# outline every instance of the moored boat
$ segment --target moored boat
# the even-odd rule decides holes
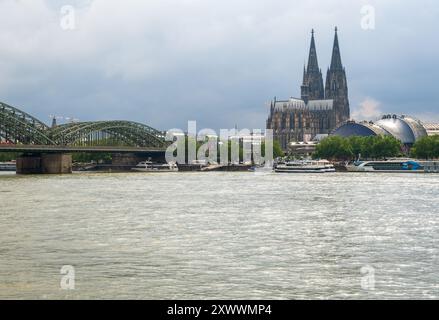
[[[185,163],[177,163],[178,169],[181,172],[190,172],[201,171],[209,165],[206,160],[195,160],[187,164]]]
[[[161,164],[154,164],[153,162],[149,161],[143,161],[138,164],[133,168],[130,170],[137,172],[159,173],[170,172],[178,172],[178,168],[176,164],[175,163]]]
[[[346,165],[347,171],[352,172],[395,172],[414,173],[418,172],[422,173],[426,171],[425,170],[423,163],[419,161],[411,159],[388,159],[390,160],[374,161],[357,161],[351,164]]]
[[[335,168],[329,161],[325,160],[299,160],[297,161],[290,161],[282,164],[278,164],[275,168],[275,173],[331,173],[336,172]]]
[[[11,172],[16,171],[16,163],[15,161],[12,161],[8,162],[0,162],[0,171],[7,171]]]
[[[424,168],[425,173],[439,173],[439,161],[420,161],[420,163]]]

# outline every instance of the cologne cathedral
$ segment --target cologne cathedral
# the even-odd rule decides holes
[[[337,31],[336,27],[331,64],[327,71],[326,82],[325,86],[323,79],[322,72],[319,67],[314,35],[314,29],[312,33],[311,43],[308,61],[308,65],[304,66],[303,81],[301,88],[301,98],[291,98],[287,100],[277,100],[276,98],[271,102],[269,118],[267,122],[267,129],[272,129],[274,133],[274,138],[279,141],[283,149],[287,150],[289,142],[308,142],[320,136],[330,134],[337,126],[350,119],[350,112],[346,74],[345,69],[342,63]]]

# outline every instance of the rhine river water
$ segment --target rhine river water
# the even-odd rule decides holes
[[[240,299],[407,299],[411,298],[430,299],[439,297],[439,175],[407,174],[356,174],[342,173],[322,175],[294,174],[289,175],[242,173],[172,173],[168,174],[77,174],[61,176],[20,176],[0,174],[0,299],[7,299]],[[60,269],[66,265],[75,267],[75,290],[62,290]]]

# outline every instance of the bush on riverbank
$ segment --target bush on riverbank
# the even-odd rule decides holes
[[[314,158],[325,158],[331,160],[343,160],[343,161],[355,159],[361,155],[361,158],[366,159],[380,159],[392,157],[397,157],[402,155],[402,145],[400,141],[390,136],[370,136],[366,137],[356,136],[346,138],[338,136],[330,136],[317,145],[315,153],[313,155]]]
[[[107,163],[111,163],[112,157],[110,153],[75,153],[72,155],[73,161],[73,162],[78,163],[89,163],[94,162],[98,163],[102,161],[102,162]]]
[[[416,158],[423,159],[435,159],[439,158],[439,136],[428,136],[420,139],[415,143],[411,151],[411,155]]]
[[[16,160],[19,154],[17,153],[12,153],[6,152],[8,153],[0,153],[0,162],[7,162],[12,160]]]

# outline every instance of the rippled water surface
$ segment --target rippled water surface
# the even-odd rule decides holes
[[[143,299],[289,299],[323,298],[350,299],[439,298],[439,175],[404,174],[258,175],[251,173],[174,174],[78,174],[63,176],[30,176],[0,175],[0,298],[61,299],[96,299],[100,298]],[[60,290],[61,268],[69,264],[75,268],[75,291]]]

